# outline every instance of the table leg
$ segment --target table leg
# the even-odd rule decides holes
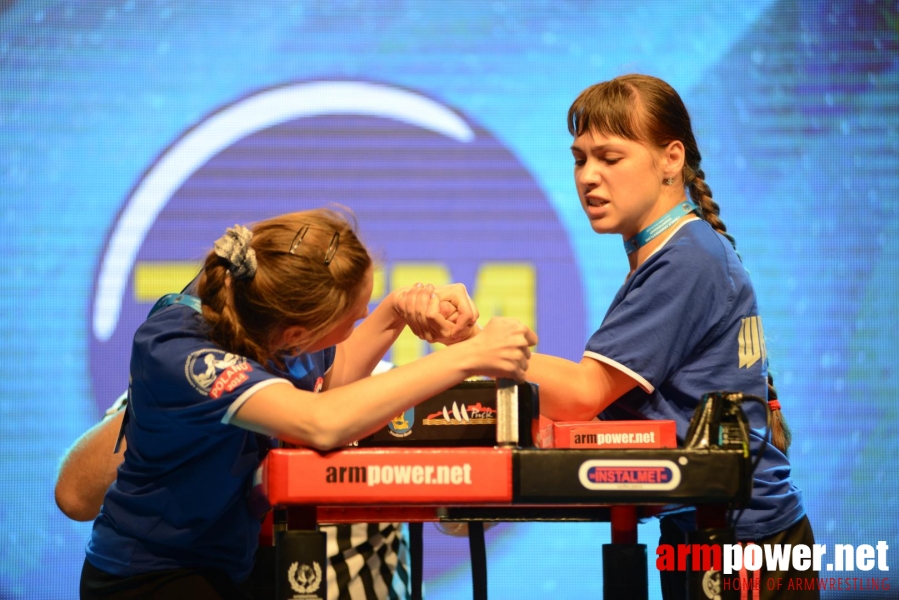
[[[741,597],[740,588],[732,583],[739,580],[739,576],[730,576],[727,582],[720,570],[715,568],[715,555],[722,557],[725,544],[737,544],[734,529],[727,526],[727,505],[703,505],[697,507],[696,513],[697,529],[687,533],[687,540],[692,554],[689,563],[687,599],[702,599],[710,597],[716,597],[722,600],[737,600]]]
[[[611,506],[612,543],[603,545],[603,600],[648,600],[648,581],[646,545],[637,543],[637,508],[633,506]]]
[[[484,523],[480,521],[468,522],[468,530],[470,550],[473,593],[473,600],[487,600],[487,574],[486,551],[484,533]]]
[[[303,506],[284,509],[285,513],[275,515],[274,534],[276,575],[275,586],[275,596],[277,600],[289,600],[298,595],[310,599],[327,600],[327,573],[326,534],[317,530],[316,507]],[[292,529],[293,524],[304,529]]]
[[[422,600],[423,564],[423,523],[419,522],[411,522],[408,524],[409,530],[409,540],[411,571],[411,586],[412,600]]]

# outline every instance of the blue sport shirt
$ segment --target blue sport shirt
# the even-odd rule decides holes
[[[125,429],[127,448],[115,482],[109,487],[87,547],[87,558],[96,568],[121,577],[170,568],[214,568],[226,571],[235,582],[245,580],[251,573],[260,525],[258,514],[253,514],[246,501],[254,473],[272,440],[228,423],[240,406],[263,386],[287,382],[303,390],[317,391],[334,360],[335,348],[289,358],[285,373],[217,347],[206,338],[204,318],[189,306],[176,304],[157,311],[137,330],[132,347],[129,416]]]
[[[625,372],[640,384],[599,415],[607,420],[660,419],[676,421],[678,441],[682,444],[693,414],[703,394],[718,391],[733,391],[767,398],[767,362],[762,325],[751,280],[730,243],[703,220],[687,221],[628,278],[615,297],[601,325],[587,343],[585,355]],[[737,538],[746,541],[758,540],[786,529],[804,516],[801,492],[792,482],[790,463],[784,454],[769,444],[754,475],[752,500],[737,524]],[[759,404],[743,403],[752,425],[750,446],[757,455],[765,425],[764,412]]]

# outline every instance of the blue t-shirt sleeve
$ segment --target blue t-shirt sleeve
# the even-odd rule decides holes
[[[585,354],[626,372],[637,380],[646,392],[651,392],[669,377],[689,355],[701,348],[704,339],[713,335],[725,316],[733,297],[733,284],[721,266],[707,259],[707,255],[676,244],[661,249],[637,270],[619,291],[602,324],[587,343]]]
[[[204,339],[189,335],[169,335],[171,321],[164,314],[149,320],[138,330],[132,354],[131,368],[132,408],[141,421],[152,428],[151,420],[160,428],[176,424],[180,427],[195,428],[213,431],[221,427],[252,394],[265,386],[277,383],[289,383],[283,378],[268,372],[257,362],[242,356],[227,352]],[[139,414],[142,408],[149,408],[145,415]]]

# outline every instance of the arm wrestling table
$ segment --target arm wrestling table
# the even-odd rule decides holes
[[[667,506],[697,507],[697,529],[715,531],[725,528],[727,510],[743,492],[747,474],[746,457],[742,451],[712,447],[699,450],[665,449],[632,450],[518,448],[501,436],[515,437],[501,421],[497,425],[498,447],[344,449],[324,454],[306,449],[274,449],[267,455],[261,470],[261,488],[270,503],[283,516],[275,526],[276,555],[287,554],[291,532],[314,532],[318,523],[401,522],[410,523],[413,598],[421,598],[421,546],[422,522],[469,522],[474,598],[486,598],[486,564],[483,535],[483,521],[610,521],[613,542],[603,546],[604,599],[609,600],[646,598],[648,594],[646,545],[637,543],[637,520],[658,514]],[[325,586],[314,590],[296,579],[304,564],[300,560],[278,558],[277,598],[326,598]],[[321,577],[321,568],[306,567],[306,582]],[[323,538],[315,555],[325,562]]]

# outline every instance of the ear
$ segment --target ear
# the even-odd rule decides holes
[[[300,326],[291,326],[282,331],[280,335],[277,339],[276,348],[296,348],[302,346],[309,332],[304,328]]]
[[[679,140],[674,140],[667,145],[662,151],[661,162],[662,173],[665,178],[677,177],[682,173],[685,159],[685,149],[683,143]]]

